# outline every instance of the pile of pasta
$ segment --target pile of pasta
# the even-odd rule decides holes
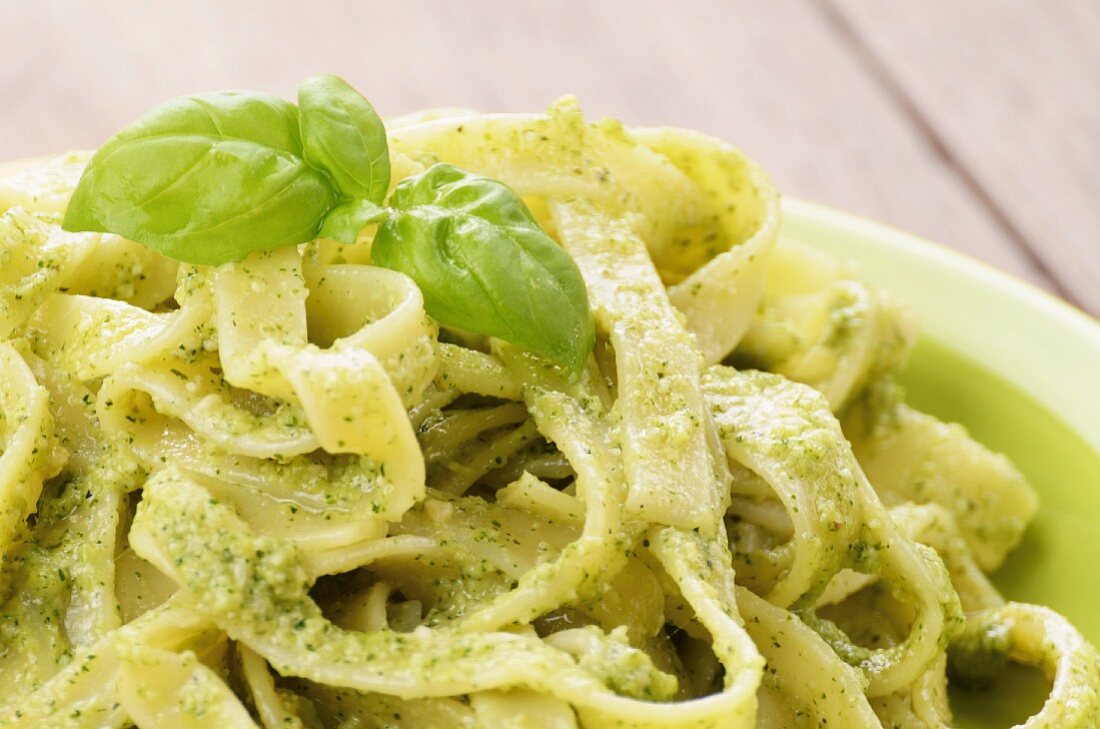
[[[568,97],[542,115],[482,115],[450,109],[397,119],[388,124],[395,182],[439,160],[506,182],[521,194],[545,230],[575,259],[586,283],[599,336],[584,372],[575,377],[513,345],[437,326],[410,278],[370,264],[371,228],[352,246],[321,239],[212,268],[182,265],[116,235],[62,232],[58,221],[87,156],[74,153],[0,181],[0,553],[0,671],[3,726],[146,727],[941,727],[951,724],[946,678],[980,684],[1008,661],[1037,666],[1051,677],[1050,697],[1026,727],[1095,727],[1100,721],[1098,654],[1066,620],[1045,607],[1003,601],[987,577],[1018,542],[1037,505],[1034,492],[1013,466],[953,426],[908,407],[893,379],[915,336],[906,308],[820,254],[779,238],[779,199],[763,171],[730,146],[692,131],[586,121]]]

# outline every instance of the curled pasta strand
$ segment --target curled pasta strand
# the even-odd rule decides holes
[[[475,350],[446,343],[439,343],[440,369],[435,382],[442,389],[453,388],[463,393],[475,393],[481,395],[511,400],[521,400],[523,396],[523,387],[500,362],[491,355]]]
[[[259,729],[245,707],[225,683],[191,651],[177,652],[135,644],[123,644],[119,650],[120,663],[118,684],[120,705],[133,722],[141,726],[175,729],[201,729],[212,725],[229,729]],[[203,712],[191,711],[188,706],[201,703]]]
[[[546,114],[485,114],[470,118],[441,118],[392,130],[390,148],[424,162],[441,161],[505,182],[524,197],[555,199],[585,198],[613,216],[641,210],[646,214],[631,217],[637,233],[656,249],[670,244],[675,230],[705,217],[704,200],[696,184],[665,157],[638,143],[615,119],[587,124],[575,98],[565,97],[552,104]]]
[[[721,141],[696,132],[673,128],[633,129],[630,135],[652,150],[665,156],[695,183],[714,211],[715,224],[702,228],[694,250],[674,249],[665,255],[668,260],[656,260],[659,269],[686,270],[688,274],[669,287],[668,298],[684,315],[687,327],[693,332],[706,364],[717,363],[731,352],[747,330],[764,289],[767,266],[778,234],[780,215],[778,194],[763,170],[733,147]]]
[[[807,610],[802,616],[830,642],[841,657],[859,667],[868,681],[867,695],[876,696],[894,692],[920,675],[940,651],[940,645],[961,628],[961,609],[945,568],[933,550],[910,541],[894,524],[857,463],[824,397],[810,388],[775,375],[716,367],[706,373],[706,386],[731,457],[743,453],[753,471],[772,474],[778,492],[788,492],[789,512],[796,536],[792,566],[803,564],[800,581],[782,581],[795,573],[793,568],[776,583],[785,598],[813,602],[843,567],[880,574],[915,607],[910,634],[898,645],[872,650],[854,645],[838,628]],[[800,512],[805,506],[819,523],[805,522],[811,558],[799,561],[799,525],[806,517]],[[792,453],[800,460],[800,470],[815,476],[804,481],[783,478],[782,469]],[[822,550],[819,543],[832,532],[843,531],[851,513],[853,523],[843,538]]]
[[[994,453],[973,439],[961,425],[944,423],[903,403],[901,388],[887,380],[869,388],[865,397],[852,405],[842,423],[852,443],[853,450],[873,485],[887,503],[912,502],[938,505],[951,513],[960,532],[979,567],[988,572],[997,568],[1009,552],[1019,544],[1026,527],[1038,509],[1038,496],[1024,477],[1004,456]]]
[[[625,508],[627,518],[654,521],[715,534],[726,496],[717,485],[706,420],[709,416],[702,398],[700,382],[701,358],[666,293],[642,241],[623,220],[610,218],[586,201],[555,202],[550,205],[563,244],[577,262],[588,287],[598,330],[606,335],[614,348],[618,395],[612,412],[619,425],[624,473],[628,486]]]
[[[767,662],[769,669],[764,676],[764,686],[780,692],[783,702],[807,713],[822,725],[848,727],[875,726],[877,722],[871,707],[864,696],[862,678],[856,669],[842,663],[838,667],[835,653],[824,640],[793,613],[771,604],[744,587],[737,587],[736,594],[738,607],[748,633]]]
[[[237,264],[226,264],[218,268],[213,284],[220,359],[226,380],[233,385],[301,406],[320,445],[330,453],[359,453],[381,463],[389,461],[391,478],[418,498],[423,492],[423,461],[399,394],[376,354],[366,347],[385,338],[385,333],[375,335],[372,329],[387,328],[385,320],[370,323],[352,335],[337,339],[325,350],[307,342],[306,308],[307,288],[298,251],[290,248],[256,254]],[[388,271],[384,277],[405,283],[402,299],[413,299],[411,306],[399,310],[398,316],[414,316],[423,303],[417,288],[403,276]],[[434,375],[434,357],[430,358],[424,384]]]
[[[50,725],[59,716],[67,717],[68,726],[93,728],[125,726],[127,715],[120,701],[120,670],[123,652],[129,646],[138,645],[170,651],[197,649],[221,638],[209,621],[181,605],[173,599],[141,616],[130,623],[105,635],[91,645],[74,652],[70,662],[28,696],[11,697],[0,709],[0,724],[20,729],[36,729]]]
[[[566,455],[577,474],[577,494],[585,512],[582,534],[564,548],[554,560],[536,566],[522,575],[516,589],[502,595],[462,620],[463,629],[474,631],[496,629],[513,622],[525,623],[568,602],[596,594],[600,585],[608,583],[626,563],[626,546],[632,540],[622,529],[621,514],[626,489],[609,428],[603,419],[598,399],[587,381],[570,388],[560,377],[550,374],[528,355],[507,348],[503,354],[505,365],[525,383],[525,398],[529,410],[542,433]]]
[[[0,553],[3,557],[3,581],[7,583],[8,563],[16,546],[25,536],[26,520],[34,511],[44,480],[56,474],[64,463],[64,453],[58,448],[54,436],[54,423],[49,411],[49,396],[47,390],[39,385],[30,369],[15,348],[9,342],[0,342],[0,412],[3,416],[0,427],[3,449],[0,459]]]
[[[68,201],[91,154],[85,151],[73,150],[39,164],[34,164],[0,179],[0,213],[16,206],[29,210],[48,213],[62,213],[66,209]]]
[[[98,237],[66,233],[44,216],[16,207],[0,216],[0,258],[4,264],[0,272],[0,337],[9,338],[21,329],[44,301],[63,287],[66,281],[97,246]]]
[[[752,315],[751,323],[733,356],[739,364],[774,372],[815,387],[825,395],[835,413],[841,413],[870,383],[896,372],[904,363],[916,340],[915,316],[886,292],[874,290],[856,279],[848,269],[829,256],[790,239],[780,239],[771,254],[762,297]]]
[[[811,602],[849,558],[848,551],[862,528],[863,516],[856,471],[851,468],[851,458],[838,444],[831,414],[818,408],[818,395],[807,388],[790,387],[788,381],[774,375],[715,367],[706,372],[702,383],[728,457],[766,480],[786,510],[791,523],[792,547],[773,556],[765,554],[750,557],[755,564],[765,568],[765,583],[760,585],[770,602],[784,607]],[[800,465],[796,470],[788,466],[794,460]]]
[[[1018,726],[1022,729],[1085,729],[1100,725],[1100,696],[1095,689],[1100,683],[1100,654],[1067,620],[1047,607],[1010,602],[968,617],[965,631],[951,646],[949,660],[954,673],[978,682],[989,677],[982,672],[973,675],[975,665],[985,667],[996,664],[989,655],[1040,668],[1053,680],[1051,692],[1040,711]]]
[[[567,655],[535,639],[511,633],[470,634],[419,628],[410,633],[343,631],[325,619],[307,594],[308,577],[295,549],[256,535],[226,506],[213,500],[200,488],[169,467],[153,476],[145,486],[146,496],[135,517],[130,539],[138,553],[181,583],[194,608],[270,662],[282,675],[293,675],[329,685],[385,693],[404,698],[444,696],[504,687],[523,687],[558,697],[602,719],[603,725],[643,729],[685,717],[703,727],[751,727],[754,680],[752,671],[735,683],[738,702],[710,697],[690,702],[665,704],[644,700],[662,697],[654,693],[668,676],[640,666],[634,653],[618,654],[640,669],[632,686],[633,697],[617,695]],[[281,606],[272,624],[266,624],[263,615],[271,604]],[[421,668],[433,665],[432,681],[421,681]],[[711,607],[706,612],[724,615],[724,609]],[[196,532],[196,520],[207,528]]]
[[[243,676],[256,711],[265,729],[300,729],[303,725],[300,719],[285,706],[278,696],[273,678],[265,661],[243,644],[237,644],[236,649]]]

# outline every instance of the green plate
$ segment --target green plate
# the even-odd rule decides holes
[[[864,279],[907,300],[920,315],[922,336],[902,377],[911,404],[946,420],[963,423],[977,440],[1009,456],[1038,490],[1042,506],[1024,541],[993,579],[1009,599],[1048,605],[1066,616],[1095,644],[1100,644],[1100,580],[1096,577],[1100,560],[1100,322],[1042,291],[968,257],[883,225],[803,201],[785,200],[782,234],[856,263]],[[1009,670],[989,694],[952,693],[952,705],[959,727],[1006,727],[1027,717],[1040,705],[1046,689],[1036,671]]]

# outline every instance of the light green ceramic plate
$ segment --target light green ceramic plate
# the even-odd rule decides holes
[[[856,263],[867,281],[889,290],[911,303],[921,318],[922,337],[902,378],[912,404],[941,418],[965,424],[977,440],[1009,456],[1037,488],[1041,499],[1039,515],[1020,546],[994,578],[1008,598],[1051,606],[1069,618],[1095,645],[1100,641],[1100,322],[1035,288],[972,259],[900,231],[810,203],[787,200],[783,234]],[[991,693],[951,695],[958,726],[980,728],[1009,726],[1029,716],[1040,703],[1046,689],[1041,678],[1027,670],[1008,671]]]

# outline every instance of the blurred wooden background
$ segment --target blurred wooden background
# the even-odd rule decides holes
[[[316,72],[337,72],[362,90],[385,116],[429,106],[454,105],[489,110],[535,110],[562,93],[577,93],[590,116],[614,115],[634,124],[671,124],[696,128],[729,139],[767,167],[785,194],[813,199],[894,224],[972,254],[1062,296],[1094,314],[1100,313],[1100,3],[1095,0],[812,0],[497,0],[279,1],[0,0],[0,160],[95,145],[148,108],[181,93],[233,87],[261,89],[293,97],[295,80]]]

